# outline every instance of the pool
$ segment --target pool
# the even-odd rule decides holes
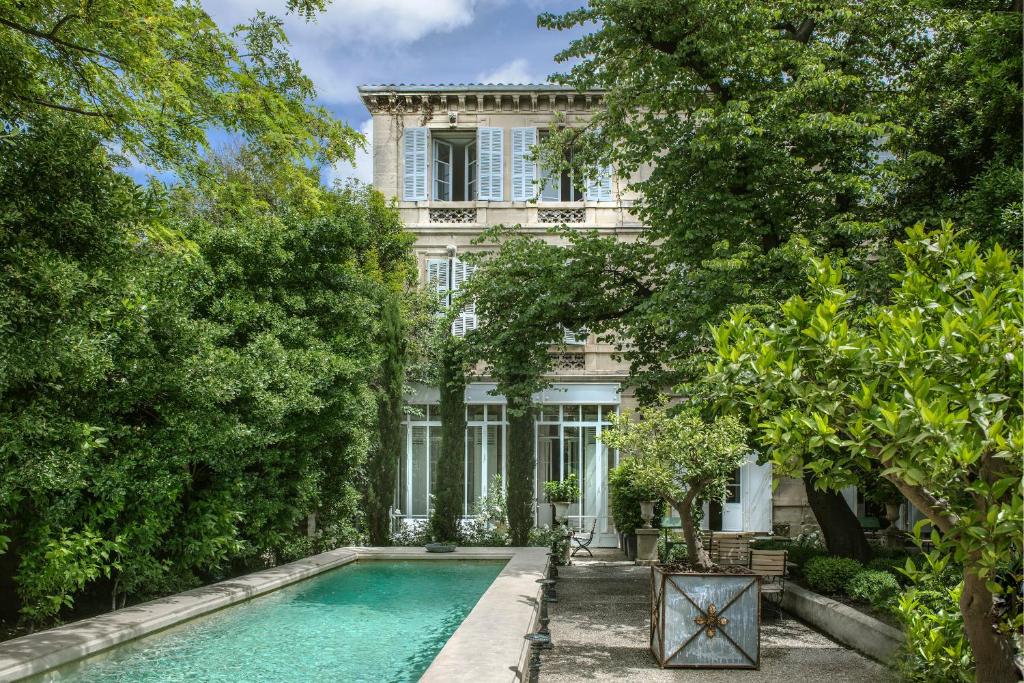
[[[360,561],[122,646],[61,671],[49,673],[46,679],[84,683],[134,683],[192,681],[226,682],[355,681],[417,681],[502,569],[506,561],[479,560],[453,561]]]

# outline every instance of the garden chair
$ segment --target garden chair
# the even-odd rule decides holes
[[[593,540],[596,528],[596,520],[595,518],[588,533],[585,534],[580,530],[572,532],[571,540],[576,547],[572,550],[570,557],[574,557],[581,550],[587,552],[588,556],[593,557],[589,547]]]
[[[747,566],[749,561],[750,545],[751,534],[745,533],[738,534],[728,533],[713,533],[711,540],[711,558],[717,564],[724,566],[732,565]]]
[[[761,577],[761,595],[774,606],[777,615],[781,617],[781,604],[785,586],[785,579],[787,575],[787,550],[770,550],[750,549],[749,554],[749,569]]]

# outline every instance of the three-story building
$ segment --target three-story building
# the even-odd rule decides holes
[[[554,125],[583,126],[604,103],[602,91],[581,93],[558,85],[471,84],[467,85],[366,85],[358,90],[373,119],[373,185],[386,196],[395,198],[404,223],[415,235],[421,283],[447,300],[473,273],[461,257],[477,248],[472,242],[486,228],[495,224],[520,225],[523,231],[556,240],[547,230],[561,224],[633,240],[644,228],[631,213],[634,199],[624,189],[626,184],[606,170],[594,181],[578,184],[567,173],[549,174],[531,160],[531,150]],[[596,523],[596,545],[616,545],[616,533],[608,511],[608,471],[617,464],[617,454],[601,442],[608,415],[635,403],[623,386],[629,367],[613,358],[613,347],[584,332],[565,331],[565,349],[558,349],[550,387],[535,397],[539,407],[535,433],[537,524],[550,524],[552,514],[541,493],[543,482],[576,473],[580,484],[580,502],[571,509],[571,523],[586,530]],[[420,408],[410,414],[404,426],[405,451],[401,454],[395,508],[404,518],[427,518],[436,476],[434,466],[440,445],[439,391],[423,385],[410,400]],[[467,385],[467,439],[464,497],[466,515],[496,475],[505,475],[507,445],[505,402],[485,376]],[[736,473],[726,502],[709,510],[704,523],[723,530],[770,531],[773,517],[771,468],[750,461]],[[477,316],[471,305],[461,311],[452,327],[459,336],[477,327]]]

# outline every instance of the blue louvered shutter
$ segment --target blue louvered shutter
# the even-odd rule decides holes
[[[427,263],[427,280],[428,288],[437,294],[445,307],[449,305],[450,294],[449,291],[449,259],[430,259]]]
[[[503,201],[503,129],[494,127],[480,127],[477,133],[477,144],[479,181],[478,198],[482,200]]]
[[[426,180],[427,166],[427,129],[420,127],[407,127],[403,133],[403,188],[402,199],[408,201],[422,201],[427,199],[427,184]]]
[[[474,301],[457,297],[457,301],[461,308],[460,312],[452,324],[452,332],[454,336],[462,337],[468,332],[477,329],[477,317]],[[475,264],[471,264],[455,259],[452,264],[453,270],[452,283],[456,296],[475,271]]]
[[[532,200],[536,195],[537,165],[530,157],[537,142],[537,129],[532,127],[512,128],[511,146],[512,154],[512,201],[525,201]]]
[[[612,201],[612,175],[610,166],[604,166],[599,169],[596,178],[587,180],[586,189],[586,199],[589,201]]]
[[[567,328],[563,327],[563,343],[567,345],[582,345],[586,343],[587,338],[589,335],[589,330],[584,327],[577,331],[573,331]]]

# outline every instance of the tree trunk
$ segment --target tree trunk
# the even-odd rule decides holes
[[[694,527],[692,511],[694,502],[699,493],[705,488],[706,484],[699,484],[689,489],[682,501],[671,501],[679,514],[686,544],[688,561],[691,567],[709,569],[712,565],[710,557],[703,545],[699,535]]]
[[[872,552],[856,515],[849,507],[841,495],[833,491],[817,490],[814,484],[815,480],[813,473],[804,472],[803,479],[807,498],[824,537],[825,544],[829,552],[836,555],[855,559],[863,563],[871,559]]]
[[[533,524],[534,474],[534,430],[532,405],[510,398],[508,409],[508,429],[507,496],[508,518],[512,545],[518,547],[528,545],[529,531]]]
[[[998,683],[1011,682],[1020,680],[1017,669],[1013,661],[1013,651],[1008,639],[994,630],[993,607],[992,595],[985,585],[984,579],[979,578],[975,572],[965,567],[963,588],[960,600],[960,608],[963,616],[965,634],[970,643],[976,663],[975,680],[979,683]]]

